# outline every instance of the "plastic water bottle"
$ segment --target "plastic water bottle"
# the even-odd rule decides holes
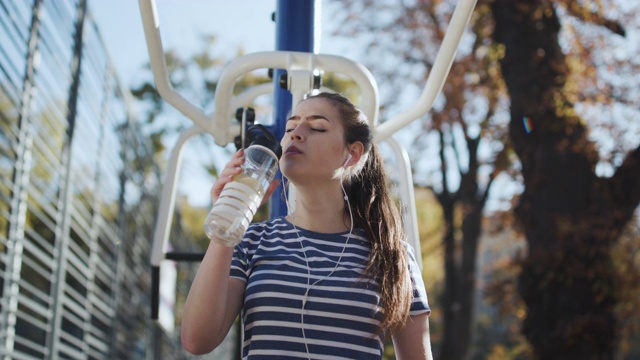
[[[242,166],[242,173],[236,175],[233,181],[226,184],[205,220],[204,229],[207,236],[213,241],[219,241],[224,245],[229,247],[234,246],[241,241],[278,169],[278,161],[283,152],[279,143],[264,126],[257,124],[251,126],[248,130],[249,135],[253,131],[260,130],[263,134],[253,138],[252,142],[244,151],[245,162]]]

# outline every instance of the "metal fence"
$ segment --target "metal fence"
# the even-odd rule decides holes
[[[0,0],[0,357],[15,359],[51,359],[62,358],[85,359],[173,359],[185,357],[174,335],[150,320],[149,291],[150,285],[149,256],[161,179],[148,142],[129,110],[128,93],[120,84],[96,25],[87,9],[87,0]]]

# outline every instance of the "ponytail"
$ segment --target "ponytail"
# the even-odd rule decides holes
[[[361,141],[365,149],[360,162],[349,170],[345,184],[345,190],[350,200],[355,225],[364,229],[370,242],[371,250],[365,274],[380,283],[380,304],[382,311],[379,328],[380,332],[393,332],[403,325],[408,318],[412,296],[412,286],[409,271],[408,255],[404,242],[405,236],[399,211],[390,194],[389,184],[380,154],[373,140],[373,134],[365,115],[345,97],[339,94],[324,92],[310,97],[319,97],[330,101],[335,104],[344,128],[346,145]],[[349,211],[345,207],[345,213]]]
[[[361,170],[350,178],[346,191],[350,199],[355,224],[364,229],[371,243],[370,260],[365,273],[379,281],[383,313],[379,330],[392,332],[402,325],[408,317],[412,294],[412,288],[409,273],[408,255],[402,241],[405,237],[399,211],[390,194],[389,185],[382,161],[376,145],[373,143]]]

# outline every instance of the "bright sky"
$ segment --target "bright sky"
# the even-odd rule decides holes
[[[218,38],[218,48],[228,47],[231,54],[240,45],[248,53],[275,50],[275,24],[270,18],[276,7],[277,0],[155,0],[164,50],[177,49],[184,50],[186,54],[192,54],[200,43],[199,34],[215,34]],[[112,58],[126,86],[131,80],[135,80],[136,74],[143,65],[148,62],[148,56],[139,7],[137,0],[89,0],[90,10],[99,26]],[[321,28],[322,36],[320,53],[342,53],[346,46],[328,38],[324,24]],[[323,22],[328,21],[329,17],[327,12],[321,10]]]
[[[155,0],[164,49],[181,49],[191,54],[199,43],[199,34],[217,34],[222,46],[229,46],[231,51],[241,44],[250,52],[274,49],[273,35],[275,27],[271,20],[271,13],[275,8],[275,0],[252,1],[248,0],[233,1],[223,0]],[[124,82],[128,83],[127,78],[134,75],[139,68],[148,61],[148,57],[138,1],[134,0],[90,0],[89,4],[90,10],[99,26],[107,46]]]

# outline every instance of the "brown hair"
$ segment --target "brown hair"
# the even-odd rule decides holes
[[[355,105],[342,95],[334,93],[323,92],[309,97],[326,99],[336,106],[344,129],[346,143],[350,144],[359,141],[364,145],[363,159],[347,175],[345,181],[345,188],[351,204],[355,225],[364,229],[371,244],[371,252],[366,274],[379,281],[380,287],[382,316],[379,330],[392,332],[405,323],[408,316],[412,295],[412,288],[409,272],[408,254],[403,242],[405,235],[399,211],[390,194],[388,181],[378,149],[373,140],[373,134],[366,117]]]

